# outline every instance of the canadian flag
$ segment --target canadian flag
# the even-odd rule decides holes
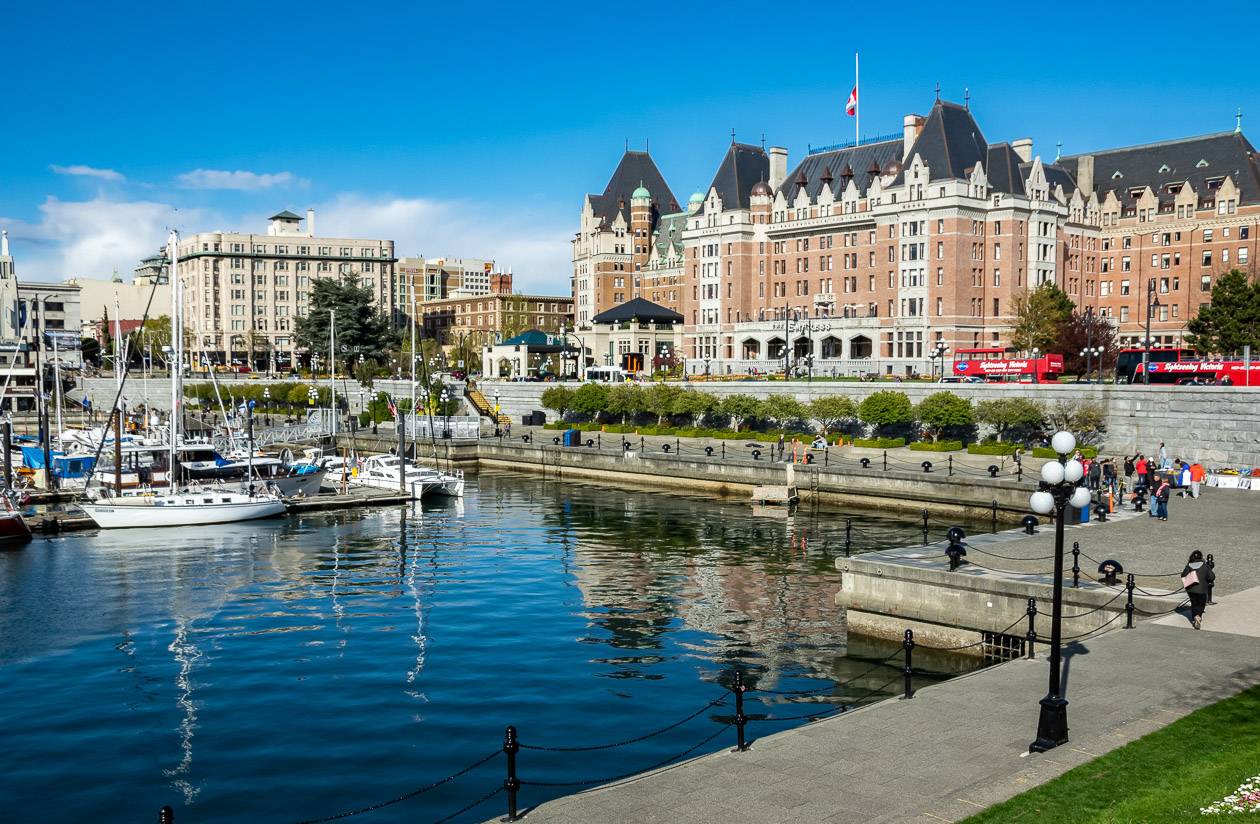
[[[858,103],[858,90],[856,85],[851,92],[846,105],[846,113],[851,116],[855,116]]]

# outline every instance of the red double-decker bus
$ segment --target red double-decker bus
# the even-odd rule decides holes
[[[1145,383],[1144,375],[1149,371],[1149,384],[1188,384],[1197,383],[1240,386],[1260,386],[1260,362],[1249,363],[1239,360],[1171,360],[1167,361],[1150,361],[1144,366],[1140,361],[1134,369],[1134,383]]]
[[[958,378],[977,378],[987,381],[1055,382],[1064,369],[1063,356],[1056,354],[1047,354],[1032,358],[1010,358],[1006,349],[1000,348],[957,349],[954,357],[952,373]]]
[[[1116,369],[1116,383],[1131,383],[1135,381],[1135,375],[1143,362],[1143,352],[1148,352],[1146,360],[1151,363],[1160,363],[1196,360],[1196,354],[1193,349],[1181,348],[1160,348],[1156,347],[1149,350],[1138,348],[1121,349],[1117,354]],[[1156,372],[1152,371],[1152,379]]]

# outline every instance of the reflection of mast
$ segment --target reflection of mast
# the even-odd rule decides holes
[[[187,779],[191,769],[192,757],[192,740],[196,725],[196,707],[192,697],[192,685],[190,675],[193,667],[202,654],[187,638],[188,627],[186,618],[177,617],[175,637],[168,648],[179,665],[179,672],[176,678],[176,685],[180,692],[176,702],[185,715],[179,726],[182,757],[176,768],[163,770],[166,776],[173,779],[173,785],[183,793],[185,803],[192,803],[200,790],[192,785]]]
[[[412,638],[416,645],[415,666],[407,672],[406,683],[413,688],[406,691],[410,696],[419,700],[427,701],[427,697],[414,687],[425,665],[427,648],[427,642],[421,596],[415,582],[415,565],[417,560],[414,556],[408,565],[406,557],[408,542],[406,528],[406,509],[401,510],[400,539],[400,555],[406,570],[405,581],[413,601],[413,610],[416,621],[416,631]],[[422,513],[423,511],[417,503],[417,509]]]

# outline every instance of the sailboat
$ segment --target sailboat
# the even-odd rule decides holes
[[[110,497],[79,505],[101,528],[153,527],[229,523],[274,516],[286,512],[286,506],[278,490],[269,484],[239,492],[208,486],[181,489],[177,487],[177,451],[179,447],[183,413],[182,365],[183,361],[183,311],[182,285],[177,274],[178,234],[172,229],[168,238],[169,280],[172,294],[171,315],[171,379],[172,388],[169,433],[168,490],[164,493]],[[119,414],[115,403],[114,415]]]

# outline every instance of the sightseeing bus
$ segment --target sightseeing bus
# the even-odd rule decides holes
[[[1064,369],[1063,356],[1056,354],[1046,354],[1033,358],[1011,358],[1003,347],[960,349],[955,352],[952,373],[959,379],[973,377],[992,382],[1055,382]]]
[[[1239,360],[1219,360],[1193,360],[1149,361],[1145,366],[1139,361],[1135,367],[1133,383],[1145,383],[1144,376],[1149,370],[1149,384],[1210,384],[1230,386],[1260,386],[1260,361],[1246,362]]]
[[[1135,379],[1135,374],[1143,361],[1143,353],[1148,350],[1137,348],[1121,349],[1117,355],[1116,378],[1116,383],[1132,383]],[[1183,348],[1151,348],[1147,360],[1152,363],[1157,362],[1161,363],[1196,360],[1195,350]],[[1153,369],[1151,376],[1154,381],[1155,372]]]

